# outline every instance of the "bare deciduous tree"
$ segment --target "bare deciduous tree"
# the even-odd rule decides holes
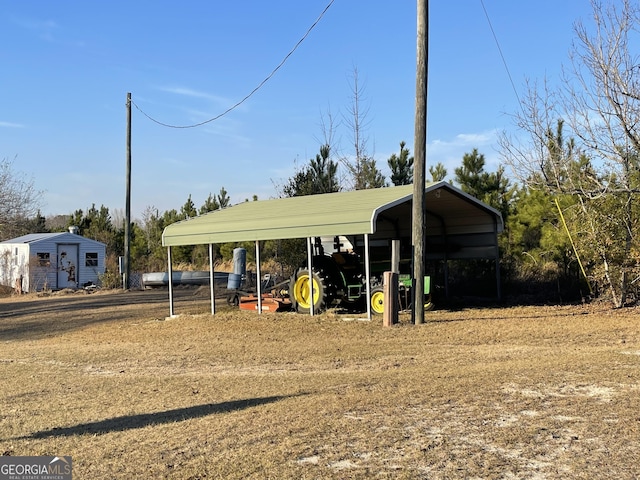
[[[353,188],[357,190],[384,186],[385,178],[377,167],[373,155],[368,153],[368,139],[365,133],[370,123],[369,117],[369,107],[365,104],[364,89],[360,82],[357,68],[354,68],[352,76],[353,83],[351,89],[351,101],[347,113],[344,117],[344,122],[350,133],[350,138],[353,151],[353,157],[342,157],[341,162],[349,173]]]
[[[563,75],[561,87],[552,90],[546,82],[540,90],[536,84],[529,84],[527,94],[521,105],[522,110],[514,115],[514,123],[525,136],[519,137],[503,134],[500,141],[504,158],[522,182],[535,189],[543,189],[558,197],[571,198],[573,206],[571,213],[580,248],[593,264],[593,279],[609,291],[615,306],[622,306],[628,300],[632,285],[640,278],[640,253],[638,249],[638,214],[636,206],[640,189],[640,62],[630,46],[637,42],[640,23],[640,10],[636,2],[628,0],[607,4],[597,0],[592,0],[593,21],[588,24],[577,22],[574,27],[576,38],[569,55],[570,62]],[[569,130],[569,138],[565,138],[565,130]]]
[[[0,240],[5,240],[26,233],[25,229],[29,219],[36,215],[40,205],[40,201],[42,193],[36,190],[32,179],[27,178],[24,174],[17,172],[13,169],[13,163],[5,158],[0,163]]]

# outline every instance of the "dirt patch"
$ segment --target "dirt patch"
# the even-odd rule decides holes
[[[279,478],[436,478],[637,478],[640,434],[640,334],[636,310],[610,310],[602,306],[459,309],[429,312],[425,326],[411,326],[406,317],[394,328],[383,328],[380,321],[347,321],[335,311],[312,317],[289,313],[260,315],[231,308],[221,298],[215,318],[211,316],[207,290],[181,289],[176,291],[176,318],[169,319],[167,290],[0,299],[0,453],[11,455],[72,455],[76,478]]]

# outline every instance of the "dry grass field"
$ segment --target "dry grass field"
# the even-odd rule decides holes
[[[167,291],[81,294],[43,298],[31,296],[0,298],[0,455],[72,455],[75,479],[569,479],[640,478],[640,328],[637,309],[612,310],[603,305],[548,307],[476,308],[429,311],[426,325],[410,326],[406,319],[393,328],[383,328],[378,320],[367,322],[329,312],[312,318],[289,313],[257,315],[222,306],[212,318],[206,296],[194,290],[177,290],[176,318],[168,319]]]

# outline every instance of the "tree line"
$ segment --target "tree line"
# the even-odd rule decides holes
[[[519,284],[528,284],[528,289],[545,288],[556,281],[578,287],[576,266],[568,246],[570,241],[562,232],[559,218],[547,198],[532,190],[512,184],[501,167],[495,172],[487,172],[485,156],[476,149],[464,155],[451,183],[501,212],[506,227],[500,238],[504,276],[517,293]],[[200,206],[196,206],[190,194],[181,208],[161,212],[149,205],[130,226],[131,237],[130,250],[132,270],[140,272],[161,271],[166,270],[167,252],[160,240],[165,227],[175,222],[188,219],[230,206],[230,196],[223,186],[217,194],[210,194]],[[16,224],[12,234],[60,231],[66,231],[70,225],[78,227],[80,235],[105,243],[107,247],[107,273],[104,281],[119,285],[117,260],[124,250],[124,218],[118,211],[113,214],[104,204],[97,208],[95,204],[85,210],[79,209],[70,214],[45,218],[39,213]],[[338,161],[332,159],[329,145],[322,145],[317,155],[278,188],[280,196],[286,197],[334,192],[350,188],[339,181]],[[404,141],[400,143],[399,152],[388,157],[387,164],[391,173],[389,182],[380,171],[371,176],[372,169],[360,169],[360,185],[372,188],[411,184],[413,177],[413,159]],[[264,242],[261,246],[262,261],[275,261],[283,273],[293,271],[305,257],[305,240],[290,239]],[[208,245],[174,246],[172,256],[177,268],[204,269],[208,267]],[[249,262],[254,260],[254,244],[229,243],[215,246],[216,260],[231,261],[234,247],[242,246],[247,249]],[[481,262],[466,262],[451,266],[462,278],[483,276],[487,267]],[[442,163],[429,167],[432,182],[444,180],[449,174]],[[556,300],[568,288],[545,295]],[[369,179],[380,179],[379,184],[369,184]],[[575,299],[578,291],[574,287],[571,293]],[[4,240],[8,232],[2,229]]]

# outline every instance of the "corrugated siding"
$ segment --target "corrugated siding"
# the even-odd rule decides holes
[[[57,244],[54,239],[56,237],[45,237],[41,240],[36,240],[29,243],[31,262],[30,280],[33,282],[33,289],[37,291],[45,289],[57,289]],[[49,253],[50,266],[39,266],[37,262],[37,253]]]
[[[92,282],[98,285],[99,275],[103,274],[105,270],[105,252],[106,248],[103,244],[97,243],[81,242],[79,245],[79,264],[78,269],[79,273],[78,280],[80,286],[88,282]],[[98,253],[98,266],[86,266],[86,253]]]

